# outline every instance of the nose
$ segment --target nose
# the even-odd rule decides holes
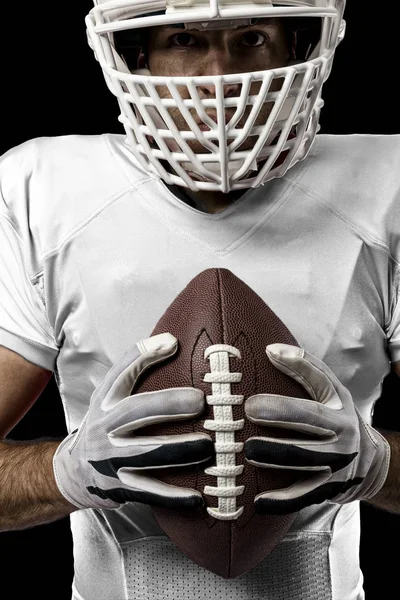
[[[220,50],[217,52],[210,52],[205,62],[206,67],[202,69],[201,75],[214,76],[218,76],[225,75],[237,72],[237,65],[233,64],[229,53]],[[241,85],[240,83],[223,84],[223,95],[225,98],[239,96]],[[210,83],[204,83],[198,89],[200,94],[207,98],[208,97],[216,97],[216,86]]]
[[[240,95],[240,88],[241,84],[223,84],[223,97],[226,98],[232,97],[236,97]],[[216,89],[215,85],[209,84],[204,84],[198,87],[200,96],[207,98],[216,98]]]

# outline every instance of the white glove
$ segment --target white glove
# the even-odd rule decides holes
[[[194,465],[207,461],[214,453],[214,447],[211,437],[204,433],[195,433],[164,436],[140,437],[136,432],[141,427],[163,422],[189,419],[201,414],[205,406],[204,394],[201,390],[189,387],[174,388],[130,395],[136,381],[142,372],[150,366],[173,355],[178,347],[177,339],[169,333],[163,333],[140,341],[119,358],[92,395],[88,411],[79,429],[69,434],[58,447],[53,459],[55,478],[60,491],[69,502],[80,508],[116,508],[125,502],[134,501],[169,508],[179,508],[196,507],[203,504],[202,496],[197,490],[172,486],[149,476],[150,469],[188,465]]]
[[[275,429],[278,437],[252,437],[245,442],[245,455],[248,462],[261,468],[274,468],[299,471],[299,481],[290,487],[261,493],[255,499],[255,506],[258,513],[283,514],[295,512],[309,505],[322,503],[326,500],[341,504],[357,500],[370,499],[382,488],[387,476],[390,458],[390,446],[385,438],[363,420],[353,401],[349,391],[323,362],[302,348],[285,344],[272,344],[267,346],[267,354],[271,362],[281,371],[298,381],[314,400],[264,394],[259,394],[249,397],[245,403],[245,413],[250,421],[264,426],[282,428],[293,432],[293,438],[279,438],[279,429]],[[296,439],[296,431],[308,434],[310,439]]]

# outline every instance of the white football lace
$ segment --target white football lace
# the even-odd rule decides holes
[[[241,358],[240,350],[232,346],[223,344],[217,344],[208,347],[205,351],[204,357],[209,359],[211,372],[205,374],[203,381],[212,383],[212,394],[206,396],[206,402],[214,407],[214,419],[205,420],[204,428],[215,432],[216,466],[205,469],[205,473],[217,477],[217,486],[205,486],[203,494],[218,497],[218,507],[207,507],[208,513],[215,518],[222,520],[236,520],[242,514],[244,507],[237,508],[236,497],[242,494],[245,486],[236,486],[236,476],[242,474],[245,465],[236,465],[236,454],[242,451],[244,444],[235,442],[235,432],[244,428],[244,419],[233,421],[232,406],[243,404],[244,396],[231,394],[231,383],[239,383],[242,379],[242,373],[229,372],[229,356]]]

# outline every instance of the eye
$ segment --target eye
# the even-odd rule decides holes
[[[186,32],[182,32],[176,34],[170,38],[170,43],[173,45],[180,47],[188,47],[193,45],[197,42],[196,41],[193,36],[189,34]]]
[[[242,36],[241,41],[245,46],[254,47],[260,46],[267,40],[266,35],[260,32],[256,31],[250,31],[248,32],[247,32]]]

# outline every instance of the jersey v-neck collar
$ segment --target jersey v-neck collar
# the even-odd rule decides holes
[[[145,184],[146,190],[141,189],[141,197],[151,212],[177,235],[194,242],[199,246],[216,255],[227,255],[250,239],[260,226],[265,225],[292,190],[292,186],[289,182],[282,179],[273,180],[258,188],[246,190],[237,200],[220,212],[216,213],[207,213],[193,207],[188,199],[183,200],[181,190],[177,196],[161,179],[155,179]]]

